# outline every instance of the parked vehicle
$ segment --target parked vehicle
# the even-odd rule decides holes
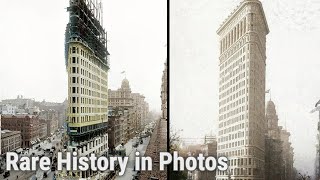
[[[9,177],[10,175],[10,171],[6,171],[3,176],[5,178]]]

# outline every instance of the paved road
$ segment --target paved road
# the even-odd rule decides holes
[[[133,171],[134,169],[134,165],[135,163],[134,158],[135,160],[135,155],[136,149],[139,151],[141,156],[143,156],[145,152],[150,139],[149,137],[143,139],[143,144],[138,144],[140,145],[136,148],[133,148],[132,145],[132,144],[134,140],[131,140],[126,144],[125,145],[127,155],[129,158],[128,163],[127,165],[125,174],[122,176],[118,176],[117,175],[116,180],[128,180],[132,179],[133,175],[137,174],[135,173],[137,172]]]
[[[9,180],[15,180],[19,179],[20,180],[24,179],[29,180],[27,179],[32,179],[32,177],[37,177],[37,179],[53,179],[53,172],[49,171],[48,178],[42,178],[44,172],[37,168],[39,170],[35,171],[10,171],[10,176],[6,178],[3,177],[4,172],[0,175],[0,179]],[[51,142],[50,142],[46,140],[42,142],[40,142],[40,147],[43,149],[40,151],[35,148],[31,148],[28,150],[22,152],[19,156],[19,157],[28,156],[30,157],[32,154],[33,153],[37,156],[43,154],[48,155],[48,152],[44,152],[43,148],[44,149],[51,149],[54,145],[56,148],[61,141],[61,133],[57,134],[59,135],[54,135],[51,137],[50,138]],[[3,163],[2,169],[6,169],[6,165],[7,164]]]

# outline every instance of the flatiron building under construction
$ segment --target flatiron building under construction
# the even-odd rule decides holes
[[[226,171],[217,171],[217,180],[237,179],[248,180],[253,180],[264,179],[265,169],[264,171],[265,161],[265,142],[264,138],[265,132],[265,90],[266,44],[266,36],[269,32],[267,23],[261,2],[257,0],[244,0],[231,14],[223,23],[217,32],[220,37],[220,49],[219,66],[220,70],[219,87],[219,101],[218,148],[217,152],[219,156],[226,155],[229,159],[229,169]]]
[[[68,142],[64,150],[70,152],[76,151],[79,156],[87,156],[92,153],[96,153],[97,157],[108,153],[108,137],[107,133],[108,109],[108,86],[109,54],[107,48],[107,39],[106,32],[103,27],[102,14],[102,3],[97,0],[70,0],[67,10],[69,13],[69,22],[67,25],[65,35],[65,60],[68,77],[68,95],[67,124]],[[102,179],[101,174],[97,171],[88,170],[88,171],[69,172],[65,171],[60,172],[58,176],[62,179],[68,177],[81,178]]]

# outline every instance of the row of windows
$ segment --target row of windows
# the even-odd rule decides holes
[[[219,130],[219,134],[220,136],[224,134],[231,133],[236,131],[243,130],[245,128],[244,123],[240,123],[242,124],[238,124],[224,129]],[[244,117],[244,115],[241,116]]]
[[[243,114],[236,116],[220,123],[219,124],[219,128],[222,128],[230,125],[231,124],[237,123],[238,122],[244,119],[241,119],[245,117],[244,116]],[[224,134],[222,133],[220,134],[219,132],[219,135]],[[222,129],[221,132],[223,132]]]
[[[74,114],[79,113],[87,113],[85,114],[90,113],[106,113],[108,109],[107,108],[103,108],[89,107],[70,107],[70,111],[68,111]]]
[[[241,37],[247,32],[247,27],[246,29],[247,23],[246,18],[245,18],[242,20],[236,25],[235,26],[220,42],[220,53],[224,52],[227,48],[228,48]]]
[[[235,133],[234,133],[224,136],[223,136],[219,138],[218,139],[219,144],[221,142],[223,142],[230,141],[235,139],[244,137],[244,131],[239,131]],[[244,128],[244,123],[238,125],[241,127],[238,129]]]
[[[247,108],[245,110],[245,107],[244,106],[240,107],[237,108],[224,114],[219,115],[219,121],[221,121],[229,118],[230,117],[237,115],[237,114],[245,112],[247,110],[249,110],[248,104],[247,106],[246,104]],[[236,104],[238,101],[235,102],[231,104],[236,106]],[[241,98],[240,100],[242,100]],[[244,101],[243,102],[244,104]]]
[[[69,49],[69,54],[79,54],[83,57],[87,59],[93,64],[94,64],[101,69],[104,65],[98,60],[97,61],[95,57],[94,57],[90,51],[85,50],[81,48],[80,47],[80,51],[79,52],[79,47],[76,47],[74,46]],[[87,67],[89,67],[88,65]]]
[[[230,82],[234,79],[230,80],[228,79],[232,78],[236,78],[234,77],[240,73],[240,72],[244,72],[245,70],[246,65],[244,62],[242,65],[241,61],[236,67],[238,68],[235,69],[234,67],[233,70],[228,73],[229,74],[223,77],[221,77],[220,84],[219,83],[220,87],[219,92],[223,92],[222,91],[230,86]],[[247,63],[248,68],[249,67],[249,63]],[[223,83],[227,82],[227,84],[225,84]],[[243,77],[245,76],[240,76]]]
[[[254,175],[253,172],[253,168],[236,168],[234,169],[230,169],[230,172],[229,173],[225,171],[219,171],[217,172],[219,176],[220,175],[241,175],[239,176],[248,175]],[[228,177],[227,179],[221,178],[217,178],[217,180],[228,180]],[[247,179],[238,178],[240,179],[235,179],[238,180],[245,180]],[[249,178],[248,180],[250,180]]]
[[[241,141],[237,141],[224,144],[220,145],[218,145],[217,149],[220,150],[231,148],[237,147],[245,145],[244,140],[239,140]]]
[[[240,76],[239,79],[235,80],[237,81],[233,83],[234,82],[230,82],[231,85],[235,85],[229,88],[228,89],[228,90],[222,93],[220,93],[219,98],[221,100],[227,96],[229,96],[229,98],[232,96],[232,93],[236,92],[237,90],[239,94],[239,89],[242,87],[246,85],[245,80],[245,79],[240,82],[239,83],[240,79]],[[243,74],[245,73],[241,74],[242,77],[242,74],[244,78],[245,75]],[[248,80],[247,83],[248,85]],[[233,96],[234,95],[236,94],[233,94]]]
[[[108,90],[108,88],[104,86],[100,86],[98,83],[92,82],[86,79],[82,78],[80,78],[80,84],[84,86],[87,86],[88,88],[92,88],[92,89],[104,92],[107,92]],[[79,77],[70,77],[70,82],[73,84],[79,84]]]
[[[220,115],[223,115],[224,112],[229,111],[229,109],[233,109],[233,108],[240,108],[237,106],[242,105],[243,103],[245,103],[245,97],[242,97],[242,98],[237,98],[241,96],[244,95],[245,92],[244,89],[243,89],[237,92],[236,94],[230,96],[230,98],[232,98],[233,97],[234,99],[231,99],[231,101],[229,101],[229,98],[225,99],[225,100],[221,101],[221,103],[219,103],[219,105],[221,108],[219,109],[219,113]],[[226,106],[222,106],[225,105],[226,103],[230,103],[227,105]],[[236,99],[236,101],[233,101],[233,100]],[[233,101],[232,103],[231,101]],[[244,111],[243,109],[242,111]]]
[[[106,93],[104,94],[105,93],[101,93],[88,89],[84,88],[80,88],[80,93],[79,91],[79,87],[70,87],[70,93],[77,94],[85,95],[93,97],[105,99],[103,98],[108,97]]]
[[[105,79],[101,78],[102,79],[98,78],[101,77],[100,75],[98,76],[92,73],[91,72],[91,71],[86,70],[82,68],[80,68],[80,74],[90,79],[91,80],[95,81],[104,85],[107,86],[107,80],[105,80],[108,77],[106,76],[105,75]],[[71,73],[75,74],[79,74],[79,67],[71,66],[70,69]]]
[[[233,63],[234,59],[229,59],[226,63],[230,61],[230,66],[228,67],[223,70],[222,65],[220,70],[220,75],[221,79],[219,83],[220,85],[222,84],[230,78],[231,75],[232,77],[232,71],[236,68],[238,67],[242,69],[245,69],[245,66],[241,67],[240,66],[246,63],[244,63],[246,59],[244,58],[247,56],[243,55],[242,57],[238,59],[234,62]]]
[[[73,96],[69,98],[69,103],[76,104],[81,103],[81,105],[93,105],[97,106],[101,105],[106,106],[108,105],[108,102],[105,100],[94,99],[82,97],[78,98],[80,97],[73,97]]]
[[[97,121],[99,120],[100,122],[104,120],[105,118],[106,120],[105,115],[96,115],[98,114],[90,116],[86,115],[78,117],[68,117],[68,122],[73,123],[81,123],[86,122]],[[101,108],[101,112],[105,113],[106,111],[107,113],[107,109],[105,108]]]

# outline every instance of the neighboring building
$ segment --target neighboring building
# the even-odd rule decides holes
[[[219,109],[218,156],[224,155],[228,157],[230,166],[228,171],[217,171],[217,180],[228,179],[228,178],[235,179],[259,180],[265,179],[265,159],[265,93],[266,49],[266,36],[269,32],[267,23],[261,2],[258,0],[244,0],[228,17],[223,23],[217,32],[220,37],[220,47],[219,68],[220,72],[219,91]]]
[[[293,148],[289,139],[291,133],[284,129],[281,129],[281,134],[280,132],[281,139],[283,143],[282,149],[283,153],[282,158],[283,156],[283,170],[282,175],[283,173],[283,179],[293,179],[295,172],[294,172],[295,170],[293,166],[294,160],[293,158],[294,156]]]
[[[35,102],[35,104],[39,107],[41,111],[55,111],[57,118],[56,116],[58,123],[58,127],[64,126],[66,121],[66,112],[68,104],[68,100],[66,99],[65,101],[61,103],[47,102],[44,100],[41,102]],[[44,119],[46,119],[45,117]]]
[[[51,136],[58,128],[58,123],[59,113],[55,110],[51,110],[51,109],[49,110],[42,110],[39,115],[41,124],[42,123],[45,123],[47,126],[47,136]]]
[[[20,148],[21,146],[21,132],[19,131],[1,130],[1,152],[0,154],[5,154],[7,152],[12,152]]]
[[[36,106],[32,107],[30,107],[25,109],[29,115],[39,115],[40,113],[40,108]]]
[[[108,94],[109,106],[112,107],[120,107],[129,108],[133,108],[134,104],[133,105],[133,100],[130,86],[129,82],[126,78],[122,80],[121,87],[117,90],[110,90],[109,88]]]
[[[7,129],[13,131],[20,131],[21,133],[21,147],[24,148],[28,148],[32,146],[32,144],[38,141],[40,133],[43,130],[39,130],[44,126],[40,126],[39,119],[37,116],[31,115],[2,115],[1,124],[1,128],[3,129]]]
[[[26,108],[33,107],[34,105],[35,100],[34,99],[24,98],[22,95],[18,95],[16,99],[8,99],[2,100],[1,104],[11,104],[9,105],[15,106],[19,108],[25,109]]]
[[[217,141],[215,136],[209,135],[211,136],[205,136],[205,141],[203,146],[202,152],[205,157],[211,156],[212,157],[217,157]],[[204,171],[199,171],[199,177],[197,177],[201,180],[214,180],[216,177],[216,171],[210,171],[206,170]]]
[[[146,121],[147,115],[148,112],[144,112],[146,111],[146,106],[148,106],[146,102],[145,101],[145,96],[142,95],[138,93],[132,93],[134,107],[134,111],[136,114],[136,118],[133,123],[134,123],[134,125],[135,131],[140,132],[144,127],[144,122]]]
[[[43,139],[42,140],[46,138],[47,136],[47,124],[46,123],[42,123],[40,119],[39,124],[39,139]]]
[[[148,145],[144,156],[148,157],[147,156],[152,158],[154,163],[152,165],[152,171],[142,171],[138,178],[138,179],[143,180],[155,179],[162,180],[167,180],[168,176],[167,172],[168,172],[167,166],[166,165],[164,171],[160,171],[159,168],[159,162],[160,152],[167,152],[168,150],[167,143],[168,139],[167,135],[168,127],[168,121],[164,118],[158,118],[160,119],[156,120],[156,124],[153,131]],[[149,114],[148,112],[148,116],[152,114],[151,113]],[[162,96],[162,91],[161,93],[161,98]]]
[[[149,111],[149,107],[148,103],[144,100],[145,98],[144,96],[138,93],[132,93],[131,90],[129,82],[125,77],[122,82],[121,87],[117,90],[110,90],[109,88],[108,95],[109,103],[109,107],[113,108],[118,107],[125,108],[129,110],[129,116],[128,127],[131,132],[131,130],[135,131],[132,133],[137,133],[141,131],[144,127],[147,121]]]
[[[126,141],[126,133],[125,129],[127,128],[126,126],[125,109],[120,108],[116,107],[118,108],[111,109],[109,110],[108,121],[108,125],[109,129],[108,134],[108,143],[109,149],[112,153],[116,148],[116,147],[120,145],[121,143],[125,143]]]
[[[167,120],[167,95],[168,91],[167,86],[167,60],[165,63],[165,68],[163,72],[162,78],[161,93],[161,102],[162,118]]]
[[[268,180],[283,179],[283,160],[282,162],[283,156],[282,158],[283,152],[283,143],[280,136],[281,130],[282,127],[278,125],[278,118],[274,103],[270,100],[267,104],[266,113],[266,129],[265,150],[265,179]]]
[[[16,110],[18,109],[17,107],[9,104],[3,104],[5,105],[0,105],[1,109],[0,110],[0,114],[11,115],[12,115],[16,114]]]
[[[138,179],[141,180],[149,180],[151,179],[166,180],[168,179],[167,169],[168,167],[166,165],[164,171],[160,171],[159,168],[159,162],[160,152],[167,152],[167,133],[168,127],[167,123],[168,122],[163,119],[161,119],[156,121],[156,125],[150,138],[150,140],[145,152],[144,156],[147,157],[151,157],[154,163],[152,165],[152,171],[141,171],[141,172]]]
[[[67,25],[65,35],[65,43],[66,67],[68,75],[68,96],[67,119],[67,132],[70,140],[67,146],[67,151],[77,151],[79,156],[86,156],[94,152],[98,156],[108,153],[108,137],[107,133],[108,111],[108,72],[109,68],[108,61],[109,54],[106,47],[107,39],[106,33],[102,25],[102,5],[101,0],[97,1],[91,0],[70,0],[68,9],[69,15],[69,22]],[[83,178],[97,179],[98,174],[101,180],[104,177],[97,171],[87,170],[89,171],[75,171],[71,172],[61,171],[58,175],[58,179]]]
[[[265,143],[266,141],[265,148],[265,180],[284,179],[295,179],[296,174],[296,170],[293,166],[294,161],[293,156],[294,158],[293,148],[290,141],[289,136],[290,138],[290,133],[281,126],[278,125],[278,117],[276,111],[275,105],[271,100],[267,102],[266,115],[266,136]]]

